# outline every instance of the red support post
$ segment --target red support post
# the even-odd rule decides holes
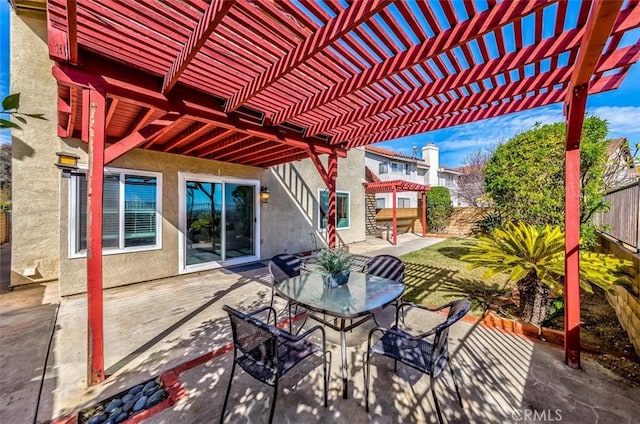
[[[328,245],[331,249],[336,247],[337,235],[336,227],[337,221],[336,217],[337,215],[337,196],[336,192],[337,168],[338,163],[337,158],[337,154],[333,153],[328,156],[328,177],[327,186],[329,194],[329,200],[327,222]]]
[[[565,361],[571,368],[580,368],[580,290],[579,259],[580,224],[580,195],[581,191],[580,182],[580,141],[588,91],[588,84],[583,84],[574,89],[567,116],[565,174]]]
[[[87,90],[89,99],[88,110],[88,143],[89,160],[87,198],[87,302],[88,324],[88,385],[100,383],[105,379],[104,368],[103,306],[102,230],[103,218],[102,214],[104,169],[105,135],[106,101],[104,94],[94,90]]]
[[[397,194],[396,188],[394,185],[392,195],[392,216],[393,238],[393,242],[394,246],[397,245],[397,210],[396,212]]]
[[[426,191],[423,191],[422,194],[422,236],[426,238],[427,230],[427,223],[426,202]]]

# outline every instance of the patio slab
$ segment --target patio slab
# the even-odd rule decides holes
[[[144,421],[151,423],[196,423],[218,421],[229,376],[232,354],[228,352],[209,359],[209,354],[227,345],[231,340],[228,319],[222,309],[224,303],[247,311],[267,304],[270,292],[267,266],[258,265],[197,273],[105,290],[105,363],[109,378],[102,384],[86,389],[86,296],[65,297],[60,303],[35,422],[67,416],[151,378],[174,372],[182,394],[175,404]],[[562,350],[468,322],[459,322],[451,331],[453,363],[460,376],[464,410],[457,405],[449,376],[444,376],[436,385],[445,418],[448,422],[520,422],[529,414],[547,414],[546,419],[561,416],[563,422],[600,422],[631,423],[640,413],[640,391],[585,357],[582,371],[571,370],[562,363]],[[349,400],[341,399],[339,335],[327,328],[327,334],[332,357],[329,407],[325,409],[321,404],[320,358],[301,365],[284,378],[278,397],[275,422],[363,423],[436,422],[429,386],[429,379],[403,366],[394,374],[391,360],[377,357],[372,364],[373,384],[370,414],[364,412],[362,363],[367,334],[372,324],[368,323],[348,333],[349,381]],[[253,380],[237,369],[225,422],[266,422],[272,389]],[[33,387],[39,386],[37,359],[28,360],[28,353],[46,352],[47,346],[15,342],[12,362],[36,373],[12,374],[16,380],[27,377]],[[37,390],[21,400],[25,416],[12,415],[10,422],[32,422]],[[424,328],[431,326],[444,316],[409,314],[408,323]],[[38,316],[43,325],[39,333],[21,332],[28,341],[53,329],[53,316]],[[353,254],[371,254],[387,247],[372,242],[369,251],[360,246],[350,246]],[[17,311],[34,305],[16,298],[11,301]],[[36,290],[31,303],[41,304],[48,296]],[[380,316],[382,323],[391,323],[392,313],[389,309]],[[2,296],[21,294],[24,298],[32,289],[20,289]],[[3,326],[10,315],[6,306],[0,315]],[[0,371],[3,377],[9,372],[5,363]],[[281,300],[277,305],[281,311],[285,304]],[[4,395],[8,387],[2,379]],[[7,410],[3,397],[3,413]],[[401,241],[412,241],[410,236]]]

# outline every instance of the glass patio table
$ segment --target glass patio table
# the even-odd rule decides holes
[[[401,282],[352,271],[346,284],[334,288],[325,286],[321,275],[316,273],[306,273],[286,280],[275,286],[276,291],[291,302],[302,306],[307,309],[325,315],[309,314],[311,318],[339,332],[341,341],[343,392],[343,398],[348,399],[346,333],[356,327],[372,318],[373,314],[394,302],[403,294],[405,286]],[[336,319],[333,323],[326,319],[326,315]]]

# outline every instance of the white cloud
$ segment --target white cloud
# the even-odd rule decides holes
[[[11,131],[7,129],[2,129],[4,130],[0,130],[0,144],[7,144],[11,142]]]
[[[381,145],[405,154],[411,154],[413,145],[421,146],[429,142],[435,142],[440,149],[441,155],[448,166],[457,166],[469,152],[475,149],[491,147],[533,127],[536,122],[547,124],[565,121],[562,109],[562,105],[558,104],[468,124],[384,143]],[[595,115],[607,120],[609,124],[609,137],[626,137],[633,143],[640,142],[640,106],[599,106],[587,108],[587,115]]]
[[[631,142],[640,140],[640,106],[601,106],[588,109],[588,113],[595,115],[607,120],[609,124],[609,137],[627,137]]]

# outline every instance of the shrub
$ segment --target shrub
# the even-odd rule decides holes
[[[444,187],[432,187],[427,194],[427,217],[429,229],[431,232],[436,233],[442,232],[446,226],[448,218],[449,218],[453,210],[450,194],[448,188]]]

